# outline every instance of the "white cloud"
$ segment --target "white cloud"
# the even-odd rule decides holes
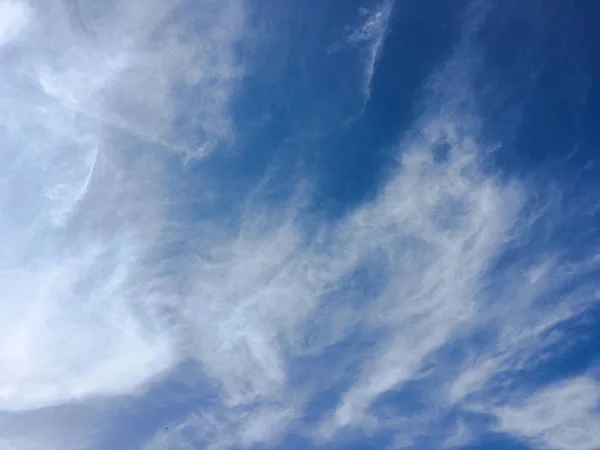
[[[290,423],[295,417],[296,412],[289,406],[273,405],[254,408],[250,411],[240,412],[229,411],[219,414],[198,411],[188,417],[174,428],[159,432],[145,445],[145,450],[182,449],[189,449],[195,446],[202,446],[212,450],[227,449],[238,446],[246,448],[259,444],[267,445],[272,444],[285,433]]]
[[[27,3],[23,1],[9,0],[2,0],[0,3],[0,51],[5,44],[17,39],[26,26],[30,19],[31,11]]]
[[[485,391],[492,376],[510,367],[535,367],[534,352],[556,341],[541,334],[585,309],[596,300],[543,302],[544,295],[557,295],[578,272],[560,270],[567,265],[562,257],[547,258],[547,247],[520,264],[496,267],[505,250],[524,249],[531,243],[538,208],[532,213],[523,212],[530,204],[526,185],[497,175],[484,166],[485,142],[476,93],[470,83],[474,55],[466,42],[432,77],[422,103],[423,111],[398,145],[398,166],[374,200],[362,206],[334,225],[324,224],[308,243],[294,203],[281,220],[274,211],[261,205],[261,195],[252,195],[239,229],[230,234],[207,232],[211,236],[221,236],[201,249],[184,315],[189,321],[190,351],[220,388],[221,406],[227,417],[213,420],[220,426],[200,426],[196,412],[181,425],[196,431],[198,442],[215,442],[224,447],[252,445],[240,430],[260,430],[260,442],[271,442],[295,424],[292,420],[271,427],[269,416],[237,416],[234,421],[226,413],[242,407],[258,412],[272,404],[293,403],[291,418],[301,416],[302,407],[342,378],[349,386],[318,430],[306,432],[316,439],[331,438],[350,427],[399,431],[398,420],[380,418],[373,405],[386,394],[401,391],[406,383],[425,377],[441,380],[432,390],[440,395],[425,418],[406,418],[405,429],[418,428],[426,433],[432,417],[451,403],[460,403],[471,394]],[[328,367],[325,376],[295,392],[289,384],[290,368],[299,356],[324,354],[333,344],[347,341],[357,327],[380,336],[379,340],[363,343],[360,356],[344,355],[340,358],[358,358],[354,373],[345,373],[346,365]],[[454,361],[450,367],[440,364],[439,353],[446,346],[484,328],[500,334],[499,346],[483,344],[472,351],[476,356]],[[360,269],[367,267],[378,273],[371,279],[352,280]],[[474,435],[466,422],[461,422],[459,441],[464,443]],[[164,434],[148,448],[170,448],[172,441]],[[489,288],[503,283],[502,293]],[[448,389],[448,403],[443,397],[442,389]]]
[[[359,48],[363,54],[364,71],[362,87],[365,105],[369,100],[371,95],[371,87],[376,67],[380,57],[386,37],[392,13],[394,2],[391,0],[384,0],[372,10],[361,8],[359,12],[361,16],[362,22],[359,27],[350,34],[347,39],[348,43]]]
[[[507,399],[487,396],[496,375],[536,365],[535,352],[557,341],[543,334],[598,300],[583,296],[594,284],[583,285],[564,301],[543,302],[562,294],[569,282],[596,269],[598,260],[575,266],[559,253],[550,257],[546,247],[519,264],[496,267],[506,249],[523,249],[531,242],[527,185],[493,174],[482,159],[487,151],[474,87],[470,83],[470,48],[460,48],[430,81],[422,100],[422,112],[396,146],[397,164],[375,198],[336,222],[315,223],[303,209],[303,193],[286,207],[267,205],[261,188],[249,194],[237,222],[176,221],[181,205],[165,191],[175,176],[161,149],[180,151],[187,157],[201,157],[218,148],[230,145],[234,138],[230,102],[243,70],[234,51],[243,36],[246,6],[236,1],[204,1],[196,16],[181,8],[189,4],[131,0],[111,6],[55,2],[48,10],[33,2],[27,37],[14,47],[17,57],[0,76],[0,206],[5,213],[0,220],[0,358],[0,378],[0,410],[11,419],[0,425],[0,438],[19,450],[36,447],[65,427],[50,420],[50,432],[32,441],[8,432],[17,421],[24,432],[33,429],[32,414],[52,412],[61,405],[89,405],[103,397],[136,396],[183,361],[195,363],[190,390],[207,385],[214,396],[150,439],[146,449],[247,447],[276,442],[300,421],[308,404],[341,380],[345,388],[327,407],[329,416],[307,433],[317,438],[334,438],[349,427],[426,430],[429,417],[448,405],[497,412],[504,430],[546,443],[546,428],[563,419],[543,417],[528,428],[517,428],[512,416],[535,416],[535,405],[560,403],[544,393],[518,406],[497,407]],[[380,418],[376,403],[387,394],[401,391],[408,382],[431,377],[439,382],[440,400],[420,417]],[[391,16],[392,1],[385,1],[374,11],[364,13],[364,24],[348,38],[368,51],[365,80],[367,94]],[[439,355],[444,347],[483,329],[498,334],[497,343],[484,343],[450,365]],[[313,367],[300,383],[293,368],[324,354],[330,367]],[[360,332],[374,336],[340,355],[329,353],[335,344],[347,344]],[[473,434],[462,421],[455,441],[465,442]],[[397,438],[409,447],[417,431]],[[583,418],[585,405],[570,412]]]
[[[489,294],[494,300],[490,307],[480,313],[471,328],[472,332],[486,331],[489,336],[487,340],[472,348],[469,357],[456,366],[457,376],[449,382],[447,394],[451,403],[459,404],[470,396],[466,403],[466,408],[482,411],[505,400],[515,387],[513,380],[520,372],[531,369],[551,358],[558,358],[578,341],[569,338],[560,328],[563,324],[576,323],[599,299],[596,283],[585,278],[600,268],[592,257],[573,264],[566,257],[530,255],[518,260],[498,274],[495,283],[502,286],[490,290]],[[580,280],[574,286],[573,280]]]
[[[350,219],[350,237],[362,246],[361,254],[379,250],[385,259],[386,281],[382,295],[367,305],[370,325],[386,329],[388,337],[374,349],[373,359],[366,365],[357,384],[348,391],[327,428],[350,425],[361,416],[379,395],[394,389],[417,376],[425,360],[452,338],[453,333],[470,322],[478,310],[485,275],[511,231],[524,195],[516,186],[499,183],[493,176],[485,176],[478,166],[477,146],[472,134],[458,131],[468,126],[468,119],[458,113],[452,117],[427,118],[430,128],[422,137],[402,144],[401,169],[384,190],[376,203],[360,210]],[[446,143],[451,149],[447,160],[441,161],[436,153]]]
[[[217,148],[229,146],[233,136],[229,108],[231,94],[243,69],[232,53],[244,26],[243,6],[238,2],[205,2],[191,14],[182,15],[183,2],[142,2],[136,0],[99,5],[83,2],[0,2],[0,46],[20,37],[10,51],[0,54],[3,69],[0,74],[0,279],[0,412],[9,415],[11,428],[25,430],[18,436],[2,425],[0,433],[8,448],[39,448],[40,434],[26,431],[35,411],[104,397],[135,395],[180,361],[179,335],[172,316],[178,281],[170,277],[166,242],[176,238],[168,225],[164,148],[180,151],[187,157],[200,157]],[[197,93],[193,100],[186,89]]]
[[[560,382],[532,395],[521,402],[498,408],[495,412],[499,421],[497,430],[519,436],[528,441],[537,448],[552,450],[593,450],[600,447],[600,385],[592,378],[584,376]]]
[[[500,181],[480,168],[476,121],[454,109],[432,107],[421,120],[428,125],[418,138],[408,137],[400,144],[398,170],[374,201],[360,208],[333,228],[325,228],[312,245],[306,245],[298,220],[294,218],[275,221],[272,211],[250,206],[251,216],[244,218],[242,228],[233,236],[212,242],[197,268],[194,287],[184,316],[191,322],[192,350],[207,372],[221,387],[226,407],[247,405],[257,409],[274,401],[281,402],[289,396],[287,358],[293,357],[306,333],[312,333],[311,323],[330,320],[320,315],[327,302],[335,301],[336,293],[351,281],[353,272],[365,264],[381,268],[382,276],[376,282],[379,293],[370,298],[350,297],[340,310],[354,300],[358,318],[342,314],[351,324],[330,335],[312,340],[310,353],[320,353],[333,343],[345,340],[353,322],[382,333],[384,337],[370,349],[355,382],[343,396],[331,419],[322,424],[322,436],[331,436],[348,425],[361,426],[370,423],[366,413],[377,398],[419,376],[425,361],[450,340],[455,332],[470,322],[480,306],[481,292],[488,269],[510,234],[522,204],[524,193],[517,184]],[[451,149],[447,155],[439,154],[445,145]],[[304,392],[305,402],[312,392]],[[259,429],[276,431],[266,426]]]
[[[106,430],[106,419],[101,411],[90,408],[85,408],[80,405],[70,405],[70,406],[15,413],[0,413],[0,442],[1,448],[9,450],[58,450],[66,448],[77,450],[87,450],[95,447],[94,441],[101,439],[103,434]]]

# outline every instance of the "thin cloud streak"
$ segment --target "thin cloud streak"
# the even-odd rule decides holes
[[[364,73],[363,86],[364,104],[367,104],[371,96],[371,87],[376,67],[380,57],[386,37],[392,14],[394,4],[393,0],[383,0],[379,6],[373,10],[368,10],[362,7],[359,11],[363,19],[361,25],[348,36],[347,40],[349,44],[359,47],[364,54]]]

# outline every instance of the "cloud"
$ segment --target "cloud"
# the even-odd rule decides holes
[[[368,102],[371,96],[371,87],[377,64],[381,56],[385,40],[387,36],[394,4],[393,0],[385,0],[372,9],[360,8],[359,11],[361,21],[360,25],[351,32],[346,38],[347,44],[358,49],[361,54],[362,62],[364,68],[362,89],[364,98],[364,105]]]
[[[329,423],[323,428],[326,434],[363,420],[363,416],[378,397],[392,390],[400,389],[402,385],[418,376],[428,358],[449,342],[458,331],[471,323],[480,308],[485,277],[517,222],[526,194],[519,184],[501,182],[492,174],[486,174],[479,164],[480,146],[475,118],[447,105],[432,105],[417,123],[425,126],[415,138],[411,133],[399,146],[400,167],[374,203],[358,210],[348,222],[349,238],[364,247],[359,250],[365,255],[377,251],[384,262],[386,277],[379,296],[371,299],[366,306],[369,326],[384,329],[386,338],[376,345],[356,384],[347,391]]]
[[[270,179],[231,202],[219,190],[196,191],[197,179],[216,177],[201,162],[211,152],[230,147],[235,140],[232,101],[245,69],[236,54],[245,32],[247,4],[207,0],[190,12],[190,4],[131,0],[109,6],[57,1],[48,9],[32,1],[24,37],[0,49],[0,57],[9,63],[0,75],[0,205],[4,213],[0,221],[0,368],[0,431],[1,443],[18,449],[45,448],[48,441],[70,448],[98,448],[109,445],[104,433],[119,414],[153,424],[144,436],[122,438],[130,445],[149,450],[246,447],[274,444],[294,432],[321,442],[352,431],[391,432],[398,445],[411,446],[453,412],[495,415],[504,431],[559,449],[569,420],[591,420],[591,404],[583,400],[597,383],[587,377],[550,387],[524,401],[515,401],[520,373],[541,363],[539,355],[563,340],[558,325],[579,316],[598,301],[592,276],[598,268],[597,250],[582,258],[535,239],[536,228],[556,219],[555,211],[535,203],[534,185],[494,171],[486,158],[493,149],[476,84],[477,61],[483,57],[466,37],[425,84],[415,118],[391,150],[396,158],[374,198],[333,221],[311,213],[311,193],[304,183],[284,202],[269,200]],[[386,1],[373,11],[363,11],[364,23],[347,38],[367,52],[365,80],[367,96],[389,23],[393,3]],[[418,383],[421,409],[409,415],[386,404],[389,397],[406,395]],[[457,429],[440,440],[466,443],[480,431],[462,416]],[[173,159],[173,153],[193,163],[193,181]],[[75,434],[67,429],[74,410],[83,422]],[[580,435],[573,445],[594,444],[592,432]],[[169,417],[148,418],[147,398],[154,398],[152,412]],[[25,439],[42,422],[48,428]],[[576,400],[569,410],[560,408],[570,397]]]
[[[0,48],[14,40],[18,39],[19,36],[26,27],[30,19],[31,11],[27,3],[22,1],[4,0],[0,5]]]
[[[542,448],[550,450],[591,450],[600,447],[600,386],[592,377],[582,376],[552,385],[532,395],[521,402],[499,408],[494,412],[498,418],[498,430],[504,432],[521,437],[537,448]]]
[[[78,405],[72,405],[56,408],[51,408],[25,412],[0,413],[0,444],[4,449],[15,450],[50,450],[66,448],[77,450],[96,448],[94,442],[101,439],[102,435],[106,432],[106,419],[100,411]]]
[[[365,63],[364,88],[367,101],[370,97],[371,86],[376,66],[379,60],[383,46],[386,37],[394,3],[390,0],[387,0],[382,2],[378,9],[372,12],[366,12],[366,19],[362,27],[357,30],[349,37],[349,41],[353,43],[366,42],[369,44],[368,53]]]
[[[258,445],[271,445],[284,434],[295,417],[295,413],[292,408],[283,406],[272,406],[255,408],[249,411],[239,412],[212,413],[199,411],[187,417],[185,421],[172,428],[158,432],[146,446],[145,450],[161,450],[165,448],[176,449],[187,449],[194,445],[199,446],[205,446],[211,450],[226,449],[238,446],[246,448]]]
[[[244,406],[259,410],[270,403],[287,403],[292,395],[296,417],[316,393],[310,389],[294,393],[290,383],[292,361],[305,355],[326,354],[333,345],[350,340],[357,328],[383,336],[378,341],[359,349],[364,359],[359,361],[358,371],[350,376],[351,383],[328,418],[320,426],[319,437],[330,438],[349,426],[361,428],[371,422],[369,410],[378,398],[419,377],[427,361],[473,320],[481,305],[486,275],[515,227],[527,194],[519,183],[504,181],[481,168],[478,120],[474,110],[461,111],[450,103],[432,104],[414,126],[420,133],[410,133],[398,144],[398,166],[375,200],[364,205],[338,223],[320,228],[316,238],[309,241],[296,208],[277,221],[275,212],[251,201],[237,233],[215,241],[204,251],[210,258],[201,256],[184,317],[189,318],[192,352],[210,377],[219,385],[223,404],[227,409]],[[378,275],[360,282],[360,292],[354,293],[353,274],[368,266]],[[326,371],[330,378],[321,379],[321,389],[327,389],[344,369],[333,366]],[[281,428],[263,426],[261,430],[281,434]],[[231,438],[236,434],[227,427],[222,436]],[[242,445],[245,441],[240,437],[230,445]]]
[[[490,392],[506,380],[493,378],[504,373],[516,385],[519,371],[539,365],[536,353],[561,339],[545,333],[588,309],[598,298],[586,296],[595,284],[581,284],[581,290],[569,288],[571,282],[597,269],[596,264],[570,260],[547,246],[533,252],[536,227],[551,218],[545,204],[538,206],[528,184],[492,171],[484,158],[493,150],[480,109],[481,102],[473,82],[481,55],[466,36],[452,55],[429,80],[424,89],[418,115],[396,147],[397,164],[375,198],[338,221],[315,224],[293,200],[281,219],[280,210],[269,206],[260,191],[250,194],[238,227],[228,233],[210,231],[211,243],[198,251],[198,263],[192,268],[194,282],[183,314],[189,322],[190,350],[219,391],[218,418],[192,413],[180,426],[195,431],[194,444],[249,448],[253,442],[272,443],[287,432],[303,433],[318,441],[334,439],[353,430],[390,431],[401,445],[411,446],[423,435],[432,434],[438,420],[454,408],[485,415],[506,400],[508,387],[497,399]],[[402,394],[409,383],[422,383],[430,395],[421,396],[426,410],[405,416],[380,406],[389,395]],[[446,436],[447,445],[476,439],[479,431],[466,420],[459,420],[459,429]],[[335,398],[314,418],[305,417],[306,411],[324,392]],[[186,442],[181,432],[172,440],[163,432],[147,449],[170,448],[173,442]],[[279,426],[271,426],[272,415],[260,413],[283,404],[288,408]],[[510,265],[503,261],[510,252],[530,254]],[[446,354],[454,344],[470,350],[466,355]],[[474,346],[472,338],[483,330],[492,336]],[[305,364],[313,368],[304,377],[295,372]],[[474,34],[468,26],[464,35]]]
[[[177,238],[169,226],[166,165],[169,149],[189,158],[201,158],[216,149],[229,147],[233,139],[229,108],[231,93],[243,70],[233,51],[243,28],[243,9],[239,2],[205,2],[202,9],[183,14],[184,2],[143,2],[133,1],[96,5],[84,2],[0,2],[0,149],[0,247],[0,411],[11,420],[0,421],[0,433],[8,448],[49,448],[43,434],[30,432],[38,411],[104,398],[137,395],[179,363],[181,354],[171,312],[176,299],[176,280],[170,276],[167,243]],[[46,419],[51,434],[68,428]],[[17,436],[10,429],[25,430]]]

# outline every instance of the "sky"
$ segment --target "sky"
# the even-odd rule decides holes
[[[459,0],[0,0],[0,450],[456,449],[473,450],[600,450],[600,127],[600,5],[595,2]]]

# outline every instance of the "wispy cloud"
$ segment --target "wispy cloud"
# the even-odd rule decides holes
[[[329,49],[329,53],[336,52],[343,48],[350,48],[355,49],[359,53],[361,66],[363,71],[361,88],[363,97],[363,109],[371,98],[371,87],[376,68],[380,58],[388,32],[394,5],[394,0],[384,0],[371,8],[360,7],[358,11],[359,19],[359,24],[348,32],[343,42],[337,43]]]
[[[531,355],[556,341],[542,332],[577,315],[598,299],[572,289],[570,298],[557,297],[569,282],[597,268],[592,260],[574,265],[559,256],[548,258],[549,247],[517,264],[499,264],[507,252],[530,248],[537,224],[549,219],[542,206],[536,206],[525,182],[504,178],[485,167],[485,139],[476,91],[470,83],[477,55],[465,40],[429,82],[422,101],[423,111],[397,146],[398,166],[375,198],[337,223],[318,225],[317,238],[308,238],[304,225],[307,218],[294,207],[277,221],[275,212],[261,205],[260,195],[253,195],[240,229],[211,248],[214,259],[202,258],[194,278],[196,282],[187,313],[197,343],[195,355],[220,388],[224,415],[213,421],[194,413],[170,439],[180,439],[190,427],[196,431],[198,442],[213,442],[215,448],[273,442],[286,426],[319,440],[336,438],[339,432],[351,429],[388,429],[409,446],[422,434],[430,433],[437,417],[441,417],[458,403],[468,411],[476,411],[471,403],[461,404],[471,394],[494,388],[493,376],[508,370],[513,374],[539,362]],[[384,396],[402,392],[406,384],[421,381],[432,395],[422,399],[430,409],[412,417],[396,416],[375,406]],[[330,405],[316,429],[305,430],[300,424],[306,407],[320,395],[341,383],[347,388],[336,396],[338,405]],[[293,368],[320,354],[336,361],[315,384],[310,378],[297,387]],[[449,362],[444,355],[446,347],[462,342],[472,355]],[[361,335],[378,336],[352,347],[357,355],[335,353],[336,344],[350,345]],[[474,346],[466,341],[485,328],[498,337]],[[460,422],[460,443],[478,434],[465,422]],[[167,448],[170,442],[164,433],[147,448]],[[486,397],[488,409],[507,399]],[[242,430],[260,430],[251,441]],[[269,426],[273,416],[283,419],[275,426]],[[544,303],[541,299],[550,294],[556,300]],[[502,293],[495,289],[497,283],[505,283]],[[513,319],[516,310],[523,321]]]
[[[585,376],[560,382],[534,394],[521,403],[502,407],[494,411],[499,419],[498,430],[524,438],[538,448],[543,448],[551,450],[591,450],[600,447],[600,385],[593,378]]]
[[[27,24],[29,20],[30,8],[27,3],[7,0],[0,4],[0,47],[8,44],[12,41],[18,39],[20,33]]]
[[[0,3],[0,194],[0,368],[0,411],[13,413],[6,422],[0,419],[0,432],[10,448],[48,448],[61,439],[45,439],[25,424],[36,423],[37,410],[109,396],[131,395],[147,387],[148,383],[174,366],[181,355],[168,307],[174,303],[176,281],[167,275],[169,264],[165,242],[176,239],[168,225],[165,166],[168,149],[197,159],[220,147],[228,147],[233,139],[229,108],[230,96],[243,69],[233,53],[244,24],[243,7],[237,2],[204,2],[204,9],[182,12],[183,2],[122,2],[98,5],[85,2],[28,2],[13,0]]]
[[[365,98],[365,104],[370,99],[371,93],[371,86],[377,64],[386,38],[394,4],[393,0],[384,0],[375,8],[371,10],[362,7],[359,12],[363,21],[358,28],[353,31],[348,37],[348,42],[352,45],[356,45],[365,53],[364,60],[364,71],[363,90]]]
[[[206,1],[191,14],[184,3],[130,1],[108,6],[58,1],[46,10],[41,4],[10,2],[0,28],[0,59],[9,68],[0,74],[0,203],[3,213],[0,224],[0,435],[8,448],[100,448],[117,398],[137,399],[155,392],[158,382],[173,383],[195,401],[133,443],[150,450],[247,447],[272,444],[292,432],[323,442],[350,430],[392,431],[398,444],[409,446],[453,411],[497,416],[499,429],[554,449],[597,446],[597,429],[570,435],[569,421],[593,422],[594,379],[577,378],[524,398],[515,387],[521,372],[540,363],[539,353],[562,340],[556,326],[578,316],[597,301],[597,283],[588,277],[598,269],[597,250],[574,257],[534,238],[537,228],[556,218],[554,211],[536,203],[531,184],[495,172],[485,158],[491,151],[474,77],[479,53],[466,36],[424,86],[418,114],[394,147],[396,161],[375,197],[336,221],[322,220],[309,212],[310,194],[302,184],[286,205],[266,201],[269,181],[247,194],[225,221],[201,219],[181,205],[202,209],[202,201],[173,197],[173,185],[192,196],[166,149],[196,160],[234,141],[231,101],[243,70],[235,49],[243,38],[246,5],[235,1]],[[365,90],[367,96],[391,15],[392,1],[386,1],[373,11],[363,11],[364,22],[348,39],[367,50]],[[422,411],[407,416],[383,405],[389,396],[405,394],[410,383],[423,385]],[[464,443],[478,434],[465,417],[442,441]],[[156,400],[162,412],[182,406],[169,396]],[[74,434],[66,425],[76,407],[82,424]],[[327,398],[314,418],[309,411],[325,394]],[[42,421],[48,428],[30,435]],[[201,164],[193,175],[203,176]]]

